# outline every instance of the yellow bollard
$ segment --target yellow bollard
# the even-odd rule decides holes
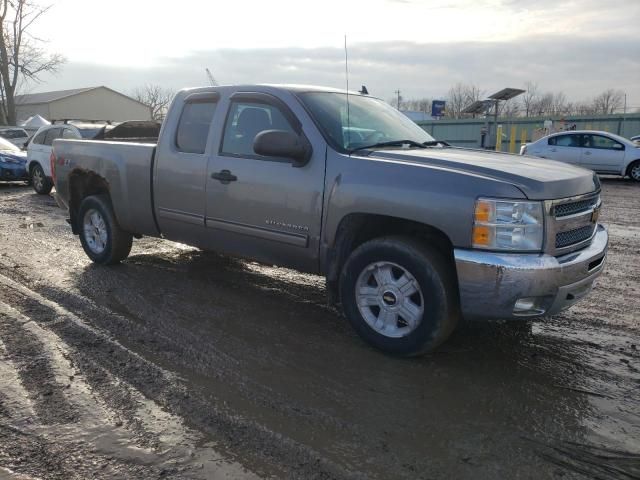
[[[502,125],[498,125],[496,131],[496,142],[495,151],[501,151],[502,137]]]
[[[521,148],[523,146],[527,143],[527,132],[526,128],[523,128],[521,132],[520,143]]]
[[[510,139],[509,148],[509,153],[515,153],[516,132],[517,130],[516,126],[512,126],[511,129]]]

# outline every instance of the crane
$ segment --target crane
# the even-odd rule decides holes
[[[210,68],[205,68],[206,72],[206,73],[211,84],[211,86],[219,86],[218,82],[216,81],[211,72],[209,69]]]

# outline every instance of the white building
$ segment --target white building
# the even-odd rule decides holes
[[[71,119],[80,120],[105,120],[110,121],[151,120],[151,109],[147,106],[130,97],[104,86],[29,94],[16,96],[16,112],[18,124],[35,115],[39,115],[50,121]]]

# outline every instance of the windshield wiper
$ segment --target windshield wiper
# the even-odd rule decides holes
[[[376,148],[380,148],[390,146],[398,146],[407,145],[418,148],[423,148],[441,145],[444,146],[451,146],[446,142],[438,140],[429,141],[421,143],[411,140],[396,140],[392,141],[382,142],[366,146],[354,148],[349,151],[352,153],[356,151]]]
[[[380,148],[390,146],[397,146],[408,145],[412,147],[422,148],[426,148],[428,145],[411,140],[392,140],[394,141],[381,142],[370,145],[355,148],[350,150],[351,154],[356,151],[376,148]]]

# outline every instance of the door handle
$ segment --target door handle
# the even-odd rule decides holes
[[[585,151],[584,154],[586,155],[590,155],[593,153],[589,151]]]
[[[551,149],[551,152],[555,152],[558,151],[554,148],[555,149]]]
[[[219,181],[223,184],[228,184],[233,181],[237,181],[237,177],[230,172],[230,171],[225,169],[219,172],[215,172],[211,174],[211,178],[215,179]]]

